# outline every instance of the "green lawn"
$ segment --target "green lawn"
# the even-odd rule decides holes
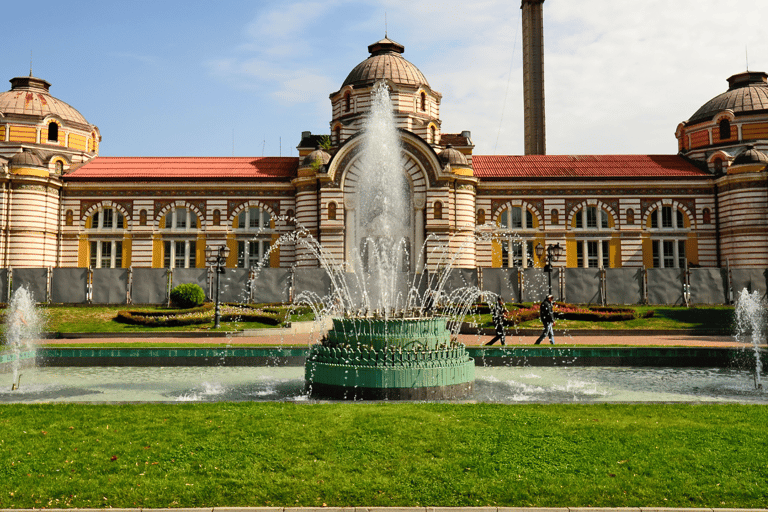
[[[768,407],[749,405],[524,405],[380,403],[354,404],[224,403],[210,404],[85,405],[81,404],[0,405],[0,504],[1,508],[85,507],[340,506],[421,506],[764,507],[768,500]]]
[[[138,309],[150,311],[159,311],[164,309],[159,307],[146,307],[136,308],[125,306],[44,306],[37,309],[46,317],[46,331],[54,333],[103,333],[166,332],[197,332],[216,331],[213,327],[213,321],[203,324],[197,325],[166,327],[149,327],[118,322],[115,319],[119,311],[129,309]],[[219,331],[234,331],[246,329],[274,328],[275,326],[257,322],[222,322]],[[312,315],[293,315],[290,321],[301,321],[312,318]]]
[[[557,330],[568,329],[608,330],[623,329],[642,330],[665,329],[696,330],[701,331],[731,333],[732,329],[734,308],[730,306],[673,307],[657,306],[629,306],[641,316],[648,311],[653,311],[654,315],[649,318],[638,318],[627,321],[612,322],[558,321],[556,325]],[[48,332],[57,333],[79,333],[83,332],[100,333],[166,332],[214,331],[212,322],[199,325],[168,327],[150,327],[126,324],[115,321],[118,311],[128,309],[126,306],[44,306],[39,309],[47,317],[46,327]],[[254,322],[222,322],[220,331],[236,331],[246,329],[275,328],[275,326]],[[489,314],[468,316],[467,321],[475,322],[482,327],[491,327],[493,323]],[[313,320],[311,314],[290,316],[292,322]],[[522,328],[540,328],[539,320],[533,320],[518,325]],[[149,307],[141,309],[152,310],[162,309]]]

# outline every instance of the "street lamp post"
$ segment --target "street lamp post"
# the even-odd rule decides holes
[[[221,245],[216,247],[212,246],[206,246],[206,261],[213,267],[216,274],[215,291],[215,303],[214,326],[216,329],[220,328],[221,313],[220,308],[220,280],[219,275],[225,273],[225,266],[228,255],[229,256],[230,250],[227,245]]]
[[[548,274],[548,294],[552,296],[552,272],[553,268],[552,263],[556,262],[562,252],[563,247],[558,243],[554,245],[547,245],[546,248],[540,243],[535,246],[536,255],[540,260],[546,252],[546,262],[543,270]]]

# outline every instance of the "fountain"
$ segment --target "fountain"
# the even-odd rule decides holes
[[[18,390],[20,386],[22,359],[34,352],[36,344],[40,337],[43,327],[43,321],[41,315],[37,312],[33,295],[26,287],[20,287],[13,294],[6,313],[5,332],[5,345],[10,348],[11,353],[12,383],[11,390]],[[28,358],[34,361],[32,357]]]
[[[331,277],[333,289],[330,307],[333,326],[321,343],[312,347],[305,366],[306,386],[311,396],[350,399],[451,399],[465,397],[471,393],[474,379],[474,362],[463,345],[457,341],[448,326],[450,314],[434,314],[434,305],[441,295],[441,288],[451,264],[444,265],[441,272],[414,274],[408,289],[399,285],[408,271],[409,251],[408,226],[410,199],[404,182],[401,148],[386,83],[379,82],[373,86],[371,111],[366,121],[361,161],[360,195],[356,207],[358,213],[357,240],[350,265],[340,266],[326,258],[321,247],[315,246],[313,250]],[[318,303],[317,297],[298,297],[311,304]],[[312,245],[312,237],[301,237],[301,243]],[[353,276],[352,283],[347,283],[344,275]]]
[[[736,331],[735,338],[740,342],[748,335],[754,352],[755,361],[754,384],[756,389],[762,389],[762,365],[760,344],[765,342],[765,328],[768,317],[767,303],[758,291],[750,292],[745,288],[740,292],[735,305],[735,327]]]

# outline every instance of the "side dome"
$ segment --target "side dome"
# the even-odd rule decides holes
[[[729,90],[711,99],[696,111],[686,124],[690,125],[703,121],[711,120],[714,115],[724,110],[731,109],[736,116],[768,111],[768,75],[764,72],[747,72],[736,74],[728,78]]]
[[[31,151],[25,149],[12,157],[9,162],[9,166],[13,168],[38,167],[43,168],[44,166],[43,162],[36,154]]]
[[[82,125],[90,125],[87,121],[78,111],[68,104],[50,95],[49,90],[51,84],[45,80],[31,76],[27,77],[17,77],[10,80],[12,86],[10,91],[0,93],[0,114],[13,114],[34,116],[39,118],[43,118],[49,115],[55,115],[64,121]]]
[[[315,150],[308,154],[302,161],[302,167],[310,167],[314,166],[319,167],[327,165],[330,161],[331,155],[318,146]]]
[[[342,88],[348,85],[370,85],[382,79],[391,80],[393,83],[414,86],[424,85],[429,86],[427,80],[418,68],[403,57],[404,46],[385,37],[381,40],[368,46],[368,50],[371,55],[352,70],[343,83]]]
[[[455,149],[452,145],[448,144],[445,149],[438,154],[438,156],[443,165],[449,164],[452,166],[469,166],[468,162],[465,156],[459,151]]]

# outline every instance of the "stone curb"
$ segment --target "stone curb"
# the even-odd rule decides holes
[[[121,508],[97,509],[77,508],[59,509],[55,508],[35,509],[0,509],[0,512],[39,512],[43,510],[47,512],[102,512],[106,510],[110,512],[254,512],[768,512],[768,508],[681,508],[647,507],[556,507],[549,508],[545,507],[207,507],[205,508]]]

